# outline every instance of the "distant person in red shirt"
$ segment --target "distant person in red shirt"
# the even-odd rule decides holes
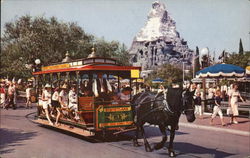
[[[1,83],[0,86],[0,102],[1,108],[5,102],[6,96],[5,84],[3,83]]]

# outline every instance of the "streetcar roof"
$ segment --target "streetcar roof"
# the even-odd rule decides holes
[[[140,70],[141,68],[142,67],[126,66],[110,65],[85,65],[81,66],[76,66],[65,68],[54,69],[41,71],[35,72],[32,74],[35,75],[45,74],[52,73],[64,72],[81,71],[123,71]]]

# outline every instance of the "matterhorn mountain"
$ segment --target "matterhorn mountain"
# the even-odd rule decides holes
[[[148,14],[147,21],[145,25],[134,38],[131,47],[129,51],[131,58],[131,63],[135,66],[141,66],[143,70],[152,70],[163,64],[173,64],[181,66],[183,61],[190,65],[192,63],[192,59],[194,52],[188,48],[187,42],[182,39],[176,29],[176,23],[169,15],[164,4],[157,1],[152,4],[152,8]]]

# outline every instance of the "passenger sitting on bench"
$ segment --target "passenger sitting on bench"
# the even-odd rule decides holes
[[[132,90],[132,88],[128,87],[124,87],[126,88],[123,88],[121,93],[118,93],[118,96],[121,102],[121,103],[128,104],[130,100],[131,97],[130,97]]]
[[[74,119],[77,120],[79,120],[79,117],[77,113],[78,109],[77,98],[76,87],[74,86],[72,86],[70,91],[69,92],[69,104],[68,106],[70,110],[70,114],[73,119],[72,115],[74,115]]]
[[[111,96],[111,104],[119,104],[120,100],[119,102],[119,98],[117,94],[116,93],[112,93]]]
[[[84,97],[90,97],[94,96],[93,92],[92,91],[88,89],[84,89],[83,94]]]
[[[104,99],[105,100],[108,93],[112,92],[112,88],[110,84],[107,80],[108,79],[103,78],[103,74],[101,73],[99,73],[97,74],[98,78],[96,79],[94,79],[92,87],[92,90],[95,96],[95,97],[99,97]]]
[[[66,117],[67,113],[68,112],[64,110],[67,108],[68,108],[68,88],[66,84],[64,84],[61,88],[61,90],[59,94],[59,102],[61,106],[61,111],[62,111],[58,117],[57,115],[57,119],[56,121],[57,123],[60,118],[61,114]]]
[[[59,94],[59,102],[62,108],[64,108],[68,107],[68,89],[67,91],[68,88],[66,84],[65,84],[60,88],[62,89]]]

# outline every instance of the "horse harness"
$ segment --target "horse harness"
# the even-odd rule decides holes
[[[169,115],[174,115],[175,113],[171,110],[167,101],[166,96],[167,95],[166,92],[162,94],[164,94],[164,99],[158,100],[157,99],[157,98],[159,95],[157,94],[154,98],[149,101],[144,101],[148,98],[146,97],[143,99],[137,104],[137,108],[138,108],[142,105],[144,104],[151,103],[150,108],[151,106],[151,110],[143,115],[143,116],[139,118],[142,119],[151,113],[157,111],[163,111],[167,112],[163,114],[166,115],[166,113],[171,114]],[[156,101],[163,101],[163,103],[164,105],[154,108],[154,104]],[[138,98],[139,99],[142,95]]]
[[[167,89],[164,93],[163,91],[164,99],[160,100],[157,100],[157,96],[158,97],[160,93],[157,94],[154,98],[149,101],[144,101],[148,98],[146,97],[140,101],[137,105],[137,109],[138,108],[142,105],[144,104],[151,103],[151,110],[143,115],[140,119],[142,119],[151,113],[157,111],[165,111],[164,115],[166,115],[166,113],[167,113],[172,116],[173,116],[177,113],[171,110],[167,101]],[[158,107],[154,108],[154,103],[157,101],[163,101],[163,105]],[[183,110],[183,112],[189,111],[193,111],[193,109],[187,109]],[[184,97],[185,90],[182,94],[182,97]],[[183,105],[185,105],[185,101],[183,99]],[[137,99],[139,99],[144,95],[142,95]]]

